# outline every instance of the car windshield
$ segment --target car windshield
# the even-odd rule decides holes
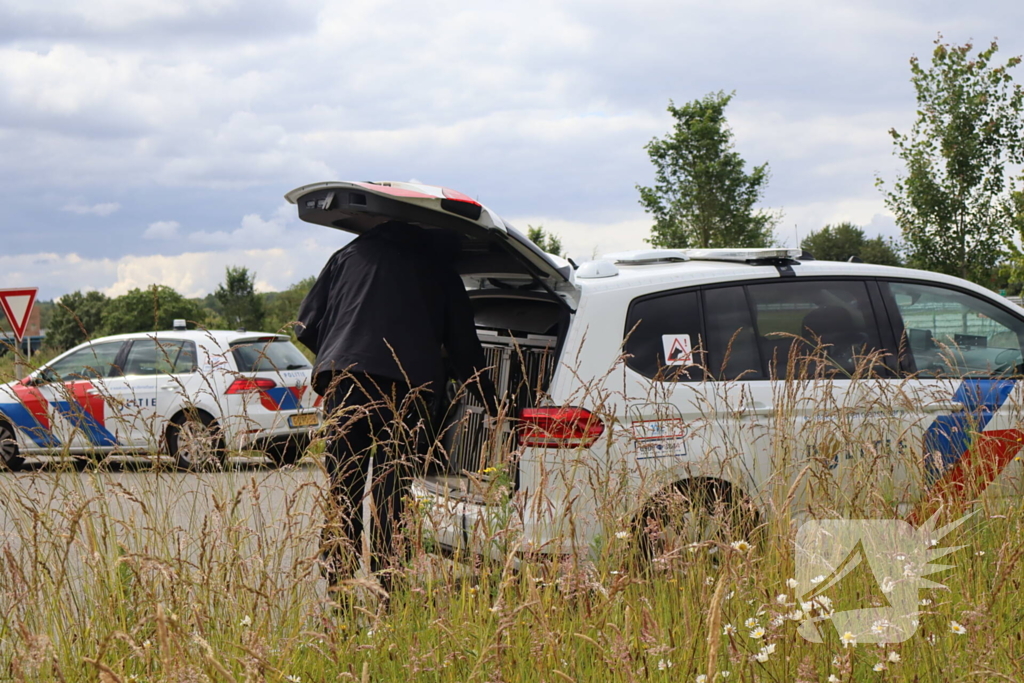
[[[257,372],[291,370],[311,368],[310,363],[302,353],[289,340],[271,337],[266,338],[247,340],[234,343],[230,346],[240,372]]]

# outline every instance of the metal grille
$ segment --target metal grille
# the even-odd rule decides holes
[[[484,332],[480,335],[488,365],[499,399],[505,402],[507,416],[514,418],[522,408],[533,407],[541,393],[547,389],[554,367],[555,337],[532,335],[524,339],[498,336]],[[459,475],[465,471],[476,472],[504,461],[503,456],[515,445],[511,420],[505,419],[499,430],[485,426],[485,408],[475,395],[465,392],[451,410],[445,437],[443,441],[449,455],[447,473]]]

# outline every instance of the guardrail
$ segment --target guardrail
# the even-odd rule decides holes
[[[45,338],[44,334],[22,337],[20,348],[23,354],[28,355],[34,354],[42,348]],[[4,334],[0,334],[0,358],[15,349],[17,345],[13,336],[9,336]]]

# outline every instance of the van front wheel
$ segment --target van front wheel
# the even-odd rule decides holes
[[[15,471],[19,470],[24,463],[24,459],[20,455],[15,433],[13,427],[5,421],[0,420],[0,470],[8,470]]]

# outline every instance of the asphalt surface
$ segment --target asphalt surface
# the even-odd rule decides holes
[[[115,459],[80,472],[67,464],[30,462],[19,472],[0,472],[0,564],[28,577],[69,575],[67,586],[87,586],[114,568],[121,557],[192,574],[195,581],[230,564],[241,572],[295,582],[321,581],[311,561],[317,554],[325,476],[318,462],[308,461],[282,469],[271,469],[256,461],[235,459],[223,472],[192,473],[153,469],[145,460]]]

